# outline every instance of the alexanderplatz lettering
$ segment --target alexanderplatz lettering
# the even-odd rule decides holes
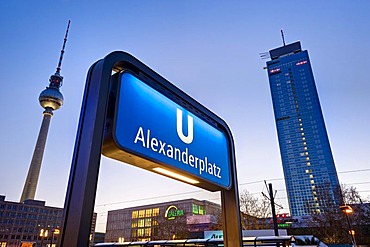
[[[197,170],[200,176],[203,173],[207,173],[212,175],[218,178],[221,178],[220,171],[221,173],[221,168],[214,163],[208,163],[208,158],[205,156],[204,160],[193,155],[188,153],[188,148],[185,148],[185,151],[180,151],[182,150],[171,145],[161,141],[154,137],[150,137],[150,129],[147,130],[147,135],[145,136],[142,126],[141,128],[140,126],[137,135],[135,138],[134,143],[141,142],[143,147],[150,149],[153,151],[175,160],[181,162],[185,165],[189,165]]]
[[[212,191],[220,191],[224,225],[223,234],[225,247],[242,246],[240,215],[234,145],[231,132],[226,123],[220,118],[128,53],[122,52],[113,52],[95,63],[90,68],[87,77],[71,168],[65,203],[62,228],[59,247],[88,246],[100,166],[101,154],[147,170],[151,171]],[[167,212],[172,217],[180,216],[182,212],[174,208]],[[117,186],[130,187],[121,181],[117,181]]]

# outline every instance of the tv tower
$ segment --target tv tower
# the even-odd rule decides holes
[[[63,57],[69,29],[70,23],[69,19],[67,28],[64,39],[59,61],[56,70],[55,74],[50,76],[49,82],[50,82],[48,87],[40,93],[39,98],[39,102],[41,106],[45,109],[43,113],[43,118],[39,133],[34,151],[21,197],[20,202],[30,199],[34,200],[39,176],[48,132],[51,119],[53,115],[53,111],[59,109],[63,104],[64,99],[62,94],[59,89],[62,86],[63,78],[60,74]]]

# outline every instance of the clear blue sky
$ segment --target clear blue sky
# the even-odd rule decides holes
[[[72,21],[61,73],[65,79],[61,90],[65,99],[65,105],[55,113],[51,123],[36,199],[46,200],[47,205],[62,207],[64,200],[86,75],[91,64],[113,51],[120,50],[129,52],[220,116],[229,124],[235,138],[239,187],[240,191],[247,190],[258,195],[264,188],[263,180],[271,181],[278,192],[278,202],[287,207],[285,188],[283,180],[275,180],[283,177],[267,75],[264,69],[265,61],[259,58],[259,53],[282,45],[279,29],[284,28],[287,43],[300,40],[303,48],[309,52],[337,169],[341,183],[356,186],[364,197],[369,196],[370,168],[368,156],[370,135],[370,88],[368,68],[370,61],[370,36],[369,1],[194,1],[64,1],[1,1],[0,6],[0,134],[0,194],[6,195],[7,200],[15,201],[19,200],[42,119],[42,109],[38,102],[38,95],[48,84],[49,76],[55,72],[68,20]],[[99,213],[98,230],[103,230],[107,210],[151,203],[192,197],[216,201],[220,193],[210,193],[103,157],[95,210]],[[347,172],[364,169],[368,170],[360,172]]]

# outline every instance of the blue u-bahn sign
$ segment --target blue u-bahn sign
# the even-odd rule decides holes
[[[231,185],[230,159],[229,155],[230,151],[227,136],[218,128],[210,122],[206,121],[172,99],[166,96],[145,82],[146,78],[141,78],[129,72],[123,72],[118,77],[118,92],[113,123],[112,139],[116,148],[113,152],[102,152],[107,156],[118,159],[181,181],[212,190],[219,189],[229,189]],[[117,158],[117,149],[120,154]]]

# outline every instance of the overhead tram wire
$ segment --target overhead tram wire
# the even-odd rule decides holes
[[[113,205],[122,204],[133,202],[144,201],[148,200],[164,198],[176,196],[181,195],[192,194],[196,193],[205,192],[202,190],[198,190],[196,191],[192,191],[174,194],[165,195],[161,196],[146,198],[137,199],[133,200],[117,202],[108,203],[96,205],[95,207],[100,207]],[[360,172],[370,172],[370,169],[360,169],[358,170],[350,170],[338,172],[340,174]],[[254,184],[260,183],[264,183],[265,180],[256,180],[258,181],[247,182],[237,184],[240,186]],[[284,180],[284,178],[275,178],[271,179],[266,179],[266,181],[275,181]],[[359,182],[357,183],[350,183],[357,185],[362,184],[366,184],[370,183],[370,182]],[[359,193],[368,192],[370,191],[368,190],[361,190],[363,191],[358,191]],[[278,191],[285,191],[286,193],[286,189],[278,189]],[[275,198],[278,199],[285,199],[288,197],[281,197],[279,198]],[[256,193],[251,193],[254,194],[259,194],[260,192]],[[209,199],[212,200],[218,200],[216,199]],[[349,185],[351,184],[346,184]]]
[[[273,179],[268,179],[255,181],[251,182],[239,183],[239,187],[240,186],[251,184],[262,183],[260,182],[264,183],[264,181],[272,181],[283,180],[283,178],[275,178]]]
[[[351,170],[339,172],[337,172],[342,174],[343,173],[347,173],[362,172],[370,172],[370,169],[360,169],[358,170]]]
[[[119,202],[108,203],[96,205],[96,207],[99,207],[112,205],[128,203],[133,202],[149,200],[154,199],[164,198],[176,196],[181,195],[197,193],[204,192],[203,190],[200,190],[196,191],[184,192],[182,193],[172,194],[154,197],[144,198],[132,200],[125,201]],[[240,183],[239,186],[243,185],[261,183],[259,182],[263,182],[266,180],[259,180],[257,181],[244,183]],[[284,178],[277,178],[273,179],[268,179],[265,181],[272,181],[281,180]],[[217,200],[215,199],[209,199],[212,200]]]
[[[201,190],[197,190],[199,191],[193,191],[180,193],[168,195],[157,196],[155,197],[144,198],[131,200],[120,202],[107,203],[98,205],[95,206],[97,207],[112,205],[121,204],[133,202],[149,200],[154,199],[164,198],[169,197],[181,195],[197,193],[204,192]]]

